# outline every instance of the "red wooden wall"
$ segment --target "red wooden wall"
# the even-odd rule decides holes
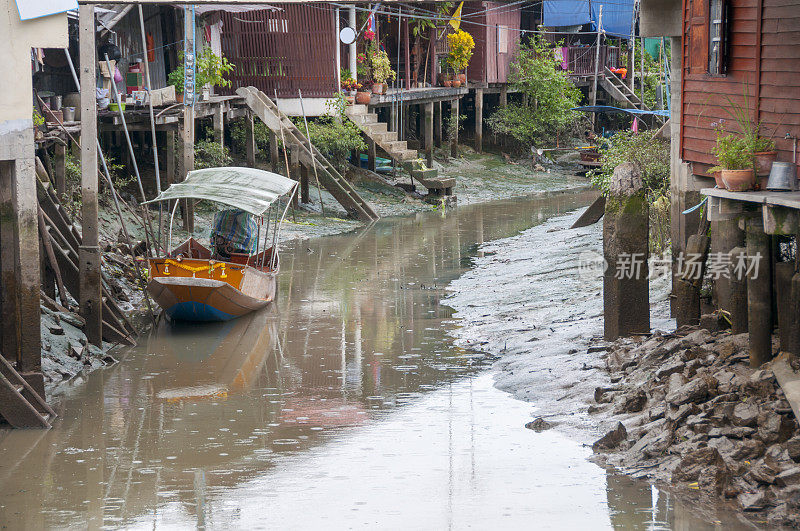
[[[715,134],[711,124],[723,118],[733,131],[737,129],[723,108],[727,98],[743,106],[746,90],[753,117],[763,121],[762,134],[771,135],[774,130],[779,160],[792,162],[792,140],[783,138],[786,133],[800,137],[800,0],[731,0],[729,6],[731,19],[728,70],[725,76],[714,76],[707,74],[709,0],[684,0],[684,18],[681,140],[681,153],[684,161],[693,163],[693,174],[707,176],[707,170],[717,162],[710,151],[714,143]]]
[[[233,86],[226,91],[231,94],[240,86],[255,86],[272,98],[277,89],[278,97],[298,97],[298,89],[302,90],[304,97],[327,97],[332,95],[336,89],[334,20],[331,6],[323,3],[305,3],[301,4],[279,4],[281,11],[258,11],[223,14],[222,48],[224,55],[237,67],[229,77]]]
[[[486,1],[465,3],[462,14],[462,28],[473,36],[476,45],[473,56],[467,69],[468,80],[479,83],[506,83],[508,79],[509,66],[519,47],[521,19],[521,12],[518,5],[504,5],[503,3]],[[498,53],[498,26],[504,26],[507,45],[505,53]]]

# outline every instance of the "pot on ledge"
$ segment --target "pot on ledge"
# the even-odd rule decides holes
[[[368,105],[370,102],[371,97],[370,93],[365,91],[363,92],[360,91],[356,93],[355,100],[357,104],[364,105]]]
[[[773,162],[776,160],[777,155],[777,151],[769,151],[765,152],[758,152],[753,154],[754,160],[755,172],[757,176],[768,176],[771,170]]]
[[[739,191],[739,192],[751,190],[755,183],[755,174],[753,169],[746,169],[744,170],[722,170],[719,172],[726,188],[731,191]]]

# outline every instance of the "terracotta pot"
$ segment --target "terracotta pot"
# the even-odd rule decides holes
[[[723,181],[727,189],[731,191],[747,191],[752,189],[755,183],[755,177],[754,170],[750,169],[744,170],[723,170],[720,172]]]
[[[755,173],[759,176],[769,175],[773,163],[776,159],[777,155],[777,151],[770,151],[768,152],[762,152],[754,153],[755,167]]]
[[[454,79],[452,83],[454,88],[460,88],[462,83],[460,79]]]
[[[351,105],[353,104],[355,100],[355,96],[346,96],[346,99],[347,105]]]
[[[184,94],[182,93],[176,93],[176,102],[179,103],[183,103],[184,99]]]
[[[725,183],[724,183],[722,179],[721,172],[717,171],[712,174],[715,180],[715,183],[718,189],[726,189]]]
[[[355,100],[357,104],[366,105],[370,103],[371,96],[369,92],[363,91],[365,92],[360,91],[356,93]]]
[[[462,84],[465,84],[467,80],[466,75],[465,73],[461,73],[457,75]]]
[[[446,79],[444,82],[444,86],[449,88],[453,86],[453,81],[450,79]]]

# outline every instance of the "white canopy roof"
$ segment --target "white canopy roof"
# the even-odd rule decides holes
[[[179,199],[203,199],[228,205],[258,216],[262,215],[277,198],[292,191],[297,182],[283,176],[267,171],[245,167],[219,167],[191,171],[183,182],[173,184],[148,203]]]

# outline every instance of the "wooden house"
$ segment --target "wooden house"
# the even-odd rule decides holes
[[[708,169],[717,163],[710,151],[715,139],[714,123],[724,118],[726,127],[736,130],[724,108],[729,100],[737,105],[747,105],[752,113],[753,121],[762,121],[761,135],[774,135],[779,161],[796,162],[794,138],[800,137],[800,0],[685,0],[683,7],[683,29],[682,58],[680,158],[691,165],[692,174],[707,177]]]
[[[461,28],[472,34],[476,44],[473,57],[467,69],[467,77],[469,81],[484,86],[497,83],[504,84],[508,82],[511,62],[519,48],[522,10],[516,5],[506,3],[485,1],[465,3]]]

